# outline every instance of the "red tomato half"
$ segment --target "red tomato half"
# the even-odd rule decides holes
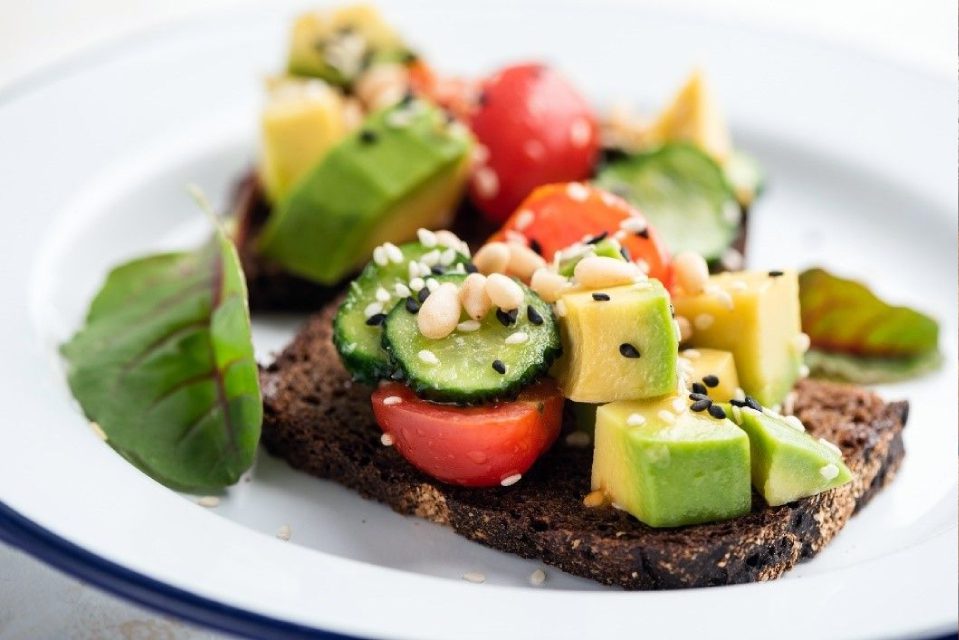
[[[474,487],[497,486],[506,478],[526,472],[536,459],[552,445],[560,431],[563,403],[563,398],[553,382],[545,381],[525,389],[515,401],[472,407],[462,407],[433,403],[420,399],[407,386],[397,383],[388,383],[378,388],[372,395],[372,405],[375,417],[382,430],[392,437],[394,446],[409,462],[428,475],[447,483]]]
[[[528,243],[536,247],[545,259],[551,260],[555,252],[581,241],[588,236],[595,236],[604,232],[612,234],[620,230],[622,221],[631,217],[643,218],[642,214],[624,199],[607,191],[580,183],[565,183],[542,186],[529,195],[504,225],[490,240],[502,240],[525,237]],[[669,255],[665,245],[652,227],[647,225],[643,230],[628,233],[621,241],[633,261],[643,260],[649,267],[648,275],[659,280],[669,289],[672,283],[672,272]]]
[[[596,118],[585,99],[556,71],[539,64],[523,64],[505,68],[482,82],[478,105],[472,116],[471,127],[481,146],[471,186],[471,196],[475,204],[494,222],[502,222],[535,187],[546,183],[585,179],[590,175],[598,154],[599,140]]]

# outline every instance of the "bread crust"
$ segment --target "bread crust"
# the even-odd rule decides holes
[[[309,320],[290,345],[261,374],[265,410],[262,441],[269,452],[286,460],[292,467],[352,488],[364,497],[386,503],[399,513],[415,515],[452,527],[458,534],[496,549],[539,560],[572,574],[628,589],[666,589],[715,586],[775,579],[802,560],[813,556],[832,539],[852,515],[893,479],[904,455],[902,431],[908,415],[907,402],[886,403],[866,389],[805,379],[797,385],[794,412],[815,436],[826,438],[840,446],[856,479],[843,487],[781,507],[769,507],[755,494],[752,513],[730,521],[672,529],[654,529],[611,507],[586,508],[581,501],[588,491],[592,449],[572,448],[559,441],[517,484],[510,487],[479,490],[447,486],[416,471],[393,448],[383,446],[370,408],[370,389],[354,383],[343,368],[331,341],[331,321],[337,305],[334,301]]]

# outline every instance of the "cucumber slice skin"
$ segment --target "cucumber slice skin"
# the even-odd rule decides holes
[[[557,323],[550,306],[536,294],[524,286],[526,296],[515,323],[506,328],[497,317],[495,308],[481,322],[480,329],[467,333],[456,331],[448,337],[437,340],[428,339],[419,333],[415,315],[410,313],[404,305],[396,305],[388,315],[384,325],[383,344],[399,374],[419,397],[432,401],[470,405],[513,398],[524,388],[544,375],[562,350]],[[524,344],[505,344],[506,336],[518,331],[526,332],[528,339]],[[432,351],[439,360],[439,364],[428,364],[418,357],[422,350]],[[533,307],[544,321],[536,326],[528,318],[526,309]],[[465,277],[460,275],[438,276],[437,281],[461,282]],[[493,360],[499,360],[507,367],[504,374],[493,369]]]
[[[733,243],[738,233],[742,210],[720,165],[693,144],[674,141],[649,152],[614,156],[600,171],[595,181],[597,185],[621,195],[640,209],[664,239],[671,254],[689,250],[699,253],[708,261],[717,261]]]
[[[384,306],[384,313],[389,312],[392,306],[405,300],[395,295],[394,288],[397,283],[408,284],[408,263],[435,249],[445,250],[446,247],[427,248],[417,241],[399,245],[405,260],[401,263],[391,263],[381,266],[371,261],[350,285],[347,295],[339,307],[333,323],[333,342],[345,367],[357,382],[370,385],[391,376],[395,370],[386,351],[382,348],[382,327],[366,325],[366,306],[376,301],[376,292],[381,286],[393,296]],[[470,260],[458,252],[455,259],[448,268],[453,269],[459,264],[466,264]]]

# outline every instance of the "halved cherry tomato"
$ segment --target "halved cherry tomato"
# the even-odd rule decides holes
[[[490,240],[524,239],[550,261],[555,252],[581,241],[588,236],[595,236],[604,232],[613,234],[620,230],[622,221],[632,217],[644,218],[640,212],[621,197],[599,188],[579,183],[565,183],[541,186],[528,196],[504,225]],[[672,284],[672,272],[669,255],[665,245],[652,227],[647,225],[643,229],[630,231],[620,240],[633,261],[643,260],[649,268],[648,275],[659,280],[669,289]]]
[[[522,64],[504,68],[481,83],[477,107],[472,116],[471,127],[480,144],[476,167],[471,185],[471,197],[478,208],[494,222],[502,222],[535,187],[546,183],[586,179],[591,173],[598,154],[599,138],[595,115],[584,98],[557,72],[541,64]]]
[[[562,418],[563,398],[553,382],[543,381],[524,390],[516,400],[475,407],[463,407],[433,403],[418,398],[409,387],[398,383],[387,383],[372,393],[372,405],[375,417],[382,430],[392,438],[394,446],[409,462],[428,475],[447,483],[472,487],[498,486],[503,480],[526,472],[539,456],[551,446],[559,432]]]

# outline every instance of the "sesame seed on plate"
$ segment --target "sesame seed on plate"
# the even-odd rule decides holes
[[[497,174],[489,167],[483,166],[476,171],[473,178],[477,193],[481,199],[492,199],[498,194],[499,188],[499,182]]]
[[[508,336],[505,340],[505,344],[511,345],[515,345],[524,343],[528,341],[529,337],[527,333],[523,332],[514,332]]]
[[[285,524],[280,526],[275,535],[279,539],[284,541],[288,541],[291,539],[292,533],[290,526],[287,524]]]
[[[486,164],[490,156],[488,148],[484,145],[478,144],[473,148],[472,159],[478,165]]]
[[[418,358],[426,364],[436,365],[439,364],[439,360],[435,354],[431,351],[425,349],[418,352]]]
[[[809,377],[810,373],[810,368],[806,365],[804,364],[800,366],[799,371],[799,375],[801,378],[805,378]]]
[[[739,401],[745,401],[746,397],[744,390],[740,387],[736,387],[734,391],[733,398]]]
[[[456,250],[452,248],[448,248],[441,253],[440,258],[440,264],[444,266],[449,266],[455,260],[457,255]]]
[[[470,582],[476,584],[480,584],[486,582],[486,577],[484,573],[472,571],[472,572],[463,573],[462,577],[465,581]]]
[[[220,498],[216,496],[204,496],[199,498],[196,502],[198,505],[207,508],[216,508],[220,503]]]
[[[426,281],[426,285],[427,289],[431,292],[435,291],[439,286],[439,282],[434,278],[428,278]]]
[[[383,405],[390,406],[402,403],[402,399],[400,396],[392,395],[383,399]]]
[[[380,438],[381,444],[385,447],[389,447],[393,446],[395,441],[392,435],[388,433],[383,433]]]
[[[421,304],[426,301],[429,296],[431,292],[429,288],[423,286],[417,293],[415,297],[417,301]]]
[[[418,262],[414,260],[410,260],[408,263],[408,277],[411,281],[416,279],[419,275],[419,266]]]
[[[517,473],[511,475],[504,478],[500,481],[501,486],[506,487],[513,485],[520,481],[522,477],[522,474]]]
[[[530,584],[534,586],[540,586],[545,583],[546,578],[546,574],[544,570],[540,569],[535,569],[531,574],[529,578]]]
[[[431,267],[439,263],[441,253],[439,249],[434,249],[428,252],[427,252],[420,256],[419,261],[429,267]]]
[[[827,480],[831,480],[835,478],[839,475],[840,471],[838,466],[831,463],[824,466],[819,469],[820,474]]]
[[[732,297],[729,292],[715,285],[710,285],[706,287],[706,293],[710,295],[723,305],[725,307],[731,311],[734,307],[734,302]]]
[[[638,413],[631,413],[627,418],[626,422],[628,426],[640,426],[645,424],[646,420],[644,416]]]

